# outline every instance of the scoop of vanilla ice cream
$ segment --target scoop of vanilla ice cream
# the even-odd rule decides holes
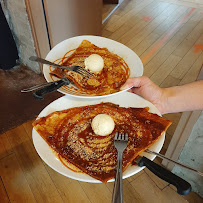
[[[115,125],[114,121],[109,115],[105,114],[99,114],[93,118],[91,125],[93,130],[95,134],[102,136],[106,136],[110,134],[111,134],[114,129]]]
[[[104,61],[102,57],[100,55],[96,54],[93,54],[91,55],[85,59],[85,68],[91,72],[97,73],[101,72],[104,66]]]

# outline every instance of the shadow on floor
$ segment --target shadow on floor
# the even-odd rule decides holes
[[[45,96],[44,100],[37,100],[33,97],[32,93],[21,93],[21,90],[35,85],[40,84],[45,82],[43,75],[39,75],[34,72],[27,67],[22,65],[16,68],[8,70],[0,70],[0,96],[1,100],[0,105],[0,135],[10,129],[18,126],[29,120],[34,119],[40,112],[43,108],[56,99],[64,95],[58,92],[51,93]]]

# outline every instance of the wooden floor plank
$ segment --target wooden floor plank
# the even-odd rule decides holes
[[[127,43],[126,41],[126,46],[127,46],[132,49],[134,50],[132,51],[138,52],[136,51],[137,47],[135,46],[139,46],[145,39],[147,39],[152,32],[153,31],[159,26],[161,25],[165,25],[165,21],[167,21],[167,19],[175,18],[176,20],[176,16],[180,15],[181,11],[183,12],[184,10],[182,9],[178,10],[178,8],[172,5],[169,5],[165,10],[153,19],[152,17],[151,21],[144,27],[144,29],[139,32],[132,37]],[[156,33],[154,33],[160,36],[161,36],[160,34]]]
[[[199,23],[192,31],[176,49],[173,53],[173,54],[182,58],[186,55],[189,50],[193,47],[195,43],[201,35],[201,34],[203,31],[203,21],[200,21]]]
[[[104,28],[102,30],[102,37],[104,37],[109,38],[112,33],[112,32],[109,31]]]
[[[112,194],[108,188],[105,184],[95,183],[90,183],[80,182],[80,184],[88,197],[89,200],[93,203],[98,203],[111,202],[112,196]]]
[[[112,24],[117,23],[117,22],[114,17],[114,16],[125,19],[129,18],[129,14],[130,12],[132,16],[132,11],[133,9],[135,13],[136,12],[135,7],[138,7],[139,9],[139,4],[142,4],[142,1],[140,0],[137,1],[133,0],[131,2],[132,4],[131,5],[121,4],[121,6],[119,6],[111,17],[106,21],[104,25],[105,25],[106,28],[107,26],[107,31],[109,26],[110,28]]]
[[[116,28],[111,28],[111,27],[107,25],[111,24],[110,25],[115,23],[119,21],[120,17],[121,16],[115,15],[113,15],[109,21],[107,23],[105,27],[105,28],[107,31],[114,32],[115,29],[117,29],[117,26],[114,27]]]
[[[26,132],[30,139],[31,141],[32,139],[32,131],[33,127],[32,124],[33,123],[35,119],[34,120],[28,121],[23,124],[23,126]]]
[[[162,35],[167,32],[176,24],[190,11],[190,8],[185,7],[181,6],[183,7],[176,7],[179,9],[175,9],[175,13],[171,13],[173,14],[167,18],[164,22],[165,23],[160,24],[153,32],[157,34]]]
[[[36,202],[35,198],[33,194],[25,177],[24,173],[21,168],[16,158],[15,154],[11,154],[10,156],[9,154],[9,158],[7,157],[0,160],[0,169],[1,167],[0,173],[2,180],[9,198],[10,202],[28,202],[33,203],[31,202]]]
[[[144,170],[141,170],[141,171],[137,173],[132,176],[131,176],[128,178],[126,179],[130,182],[131,182],[135,180],[137,178],[144,173]]]
[[[136,180],[132,181],[131,184],[139,195],[143,202],[147,203],[151,203],[153,201],[151,200],[156,200],[156,203],[161,203],[166,202],[167,199],[163,196],[161,191],[156,185],[149,177],[146,173],[141,174]]]
[[[1,135],[0,136],[0,159],[1,159],[11,154],[12,152],[13,154],[13,150],[12,147],[9,142],[5,133]]]
[[[111,11],[112,13],[112,11],[116,6],[118,4],[104,4],[102,8],[102,20],[103,20],[108,16]]]
[[[183,113],[169,113],[171,114],[167,114],[163,115],[163,117],[172,121],[172,123],[170,127],[168,128],[167,133],[171,136],[173,136],[174,133],[179,121],[182,114]]]
[[[114,15],[112,17],[108,22],[106,25],[106,29],[109,31],[113,32],[117,30],[117,29],[123,25],[134,16],[136,16],[136,13],[140,11],[141,10],[147,6],[145,5],[147,5],[154,1],[152,0],[143,0],[140,4],[136,6],[131,10],[123,16],[122,15],[122,19],[120,16]]]
[[[192,18],[184,25],[185,26],[181,25],[181,28],[174,31],[173,36],[169,37],[170,39],[165,42],[163,42],[163,45],[155,51],[155,53],[151,56],[149,58],[145,64],[144,75],[151,77],[151,76],[159,67],[163,63],[167,60],[167,59],[173,52],[177,47],[184,39],[194,28],[199,22],[193,22]],[[141,59],[145,57],[149,50],[147,50],[143,55],[142,53]],[[161,42],[159,41],[151,47],[149,48],[152,49],[157,43]]]
[[[168,133],[166,133],[165,136],[165,138],[163,146],[160,152],[160,154],[166,155],[165,154],[167,150],[173,135],[172,136]],[[161,164],[163,159],[160,158],[159,161],[158,165],[159,164]],[[154,158],[156,159],[159,158],[159,157]]]
[[[120,39],[127,33],[138,23],[142,20],[142,16],[146,15],[147,12],[151,12],[149,11],[154,9],[149,6],[152,4],[152,3],[147,6],[147,7],[143,9],[139,9],[139,7],[137,7],[138,12],[135,12],[134,14],[126,23],[119,27],[116,31],[115,31],[111,33],[113,34],[108,37],[114,40],[120,41],[121,43]],[[106,25],[105,28],[106,30]]]
[[[123,183],[123,194],[124,202],[129,203],[144,203],[144,202],[140,195],[131,184],[128,180],[124,180]]]
[[[124,25],[119,28],[114,32],[110,32],[112,33],[107,37],[113,40],[119,41],[119,38],[122,36],[132,28],[132,26],[127,23],[124,24]],[[106,28],[105,29],[106,31]]]
[[[158,85],[160,85],[166,78],[176,66],[181,60],[182,58],[179,57],[172,54],[171,54],[163,64],[154,72],[150,78],[152,81]]]
[[[160,35],[162,34],[153,32],[157,27],[165,25],[165,22],[170,19],[170,20],[175,19],[177,19],[180,14],[181,16],[181,11],[183,14],[184,10],[185,9],[182,9],[178,10],[178,8],[173,6],[174,5],[170,5],[161,13],[155,18],[140,32],[128,41],[126,44],[128,46],[134,50],[136,53],[136,46],[137,46],[145,40],[152,32],[157,35],[162,36]]]
[[[171,203],[175,202],[182,203],[187,203],[187,200],[184,199],[183,196],[180,195],[175,191],[168,186],[169,187],[164,188],[162,191],[162,192],[166,198],[166,202],[170,202]]]
[[[202,198],[194,192],[193,192],[189,193],[189,194],[184,196],[183,198],[186,200],[188,201],[186,202],[193,203],[202,203],[203,202],[203,198]]]
[[[131,182],[132,186],[133,186],[140,196],[143,202],[147,203],[151,203],[153,201],[151,200],[156,200],[156,203],[171,203],[176,202],[180,203],[187,202],[184,198],[168,186],[166,187],[162,190],[159,189],[149,176],[145,173],[144,173],[135,180],[136,181]]]
[[[193,203],[202,203],[203,202],[203,198],[201,197],[196,193],[192,191],[188,194],[183,196],[184,199],[188,201],[186,202]],[[169,186],[172,190],[176,192],[177,190],[175,186],[170,184]]]
[[[155,33],[151,33],[147,38],[144,38],[146,39],[141,42],[143,43],[141,43],[137,46],[134,48],[133,49],[134,52],[139,56],[143,54],[152,44],[160,38],[160,35],[159,35]]]
[[[179,5],[183,5],[188,7],[197,8],[203,8],[203,3],[201,0],[197,1],[187,0],[182,1],[184,0],[161,0],[159,1],[164,1],[175,4]]]
[[[161,83],[160,87],[165,88],[175,86],[179,84],[181,80],[173,77],[170,75],[168,75],[164,81],[164,82]]]
[[[131,29],[130,29],[123,35],[119,38],[119,42],[120,42],[127,45],[127,46],[131,45],[128,43],[128,44],[126,43],[130,41],[128,40],[134,38],[136,34],[137,34],[141,31],[153,20],[161,13],[167,8],[167,4],[158,4],[151,7],[151,5],[148,9],[144,9],[143,12],[139,13],[136,17],[135,19],[130,19],[129,23],[128,21],[128,26],[130,22],[133,26]],[[143,16],[149,16],[150,20],[149,21],[145,21],[143,18]],[[130,48],[132,48],[131,46]],[[134,24],[135,23],[137,24]]]
[[[20,165],[22,169],[33,194],[34,194],[35,198],[38,202],[62,202],[60,195],[57,190],[48,173],[44,167],[42,161],[37,154],[35,149],[32,143],[23,126],[20,126],[16,128],[7,132],[6,133],[12,146]]]
[[[109,189],[112,194],[113,192],[114,182],[109,182],[107,183],[106,184],[107,188]]]
[[[2,180],[0,176],[0,202],[7,203],[9,203],[9,197],[8,196],[5,188]]]
[[[200,72],[203,62],[203,53],[201,53],[198,58],[195,62],[190,69],[182,79],[179,84],[179,85],[183,85],[194,81],[198,79],[197,78]]]
[[[134,8],[137,7],[141,2],[142,4],[142,0],[124,0],[122,3],[115,12],[115,14],[121,16],[119,17],[123,17],[123,16]]]
[[[124,202],[129,203],[127,202],[132,202],[139,203],[143,202],[140,196],[132,186],[129,181],[128,178],[123,180],[123,196]],[[111,192],[112,194],[113,192],[114,182],[110,182],[112,183],[107,183],[106,185],[109,189]],[[144,172],[145,171],[141,172],[144,173]],[[140,172],[139,175],[141,175]],[[135,181],[135,178],[134,179]]]
[[[194,52],[194,48],[193,46],[183,58],[177,66],[170,74],[172,76],[179,79],[182,79],[189,70],[191,67],[195,62],[201,54],[203,52],[201,51],[200,51],[197,53]],[[203,33],[200,38],[194,43],[196,44],[203,44]]]
[[[170,184],[165,181],[156,176],[156,175],[146,168],[144,170],[145,172],[149,177],[156,185],[158,188],[162,190],[163,189]]]
[[[161,36],[160,35],[160,39],[157,41],[148,49],[140,56],[143,61],[144,59],[144,63],[147,65],[153,58],[155,61],[158,56],[161,60],[158,59],[158,61],[160,61],[158,66],[162,64],[166,59],[177,47],[184,39],[193,29],[199,22],[200,21],[195,22],[194,23],[193,18],[195,18],[193,13],[188,17],[186,18],[185,23],[183,23],[181,24],[183,17],[187,15],[186,14],[179,18],[178,21],[173,23],[170,28],[168,28],[166,32]],[[167,56],[163,58],[160,54],[164,54]],[[151,51],[153,53],[148,57],[147,56],[147,54],[148,56]],[[146,57],[148,58],[146,59],[145,59]]]
[[[71,179],[60,174],[52,169],[48,166],[45,166],[51,177],[54,183],[62,198],[64,202],[72,203],[76,202],[80,202],[89,203],[90,201],[87,196],[83,189],[79,183],[79,181]],[[89,184],[91,184],[90,182]]]

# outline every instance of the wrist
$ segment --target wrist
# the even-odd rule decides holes
[[[178,86],[173,86],[175,87],[165,88],[163,89],[162,98],[162,105],[163,107],[162,114],[173,113],[173,112],[177,112],[176,108],[178,100],[177,102],[176,100],[178,99],[174,99],[177,97]]]
[[[160,91],[162,91],[159,103],[160,110],[161,114],[166,114],[171,112],[170,106],[171,107],[170,103],[170,99],[169,99],[172,94],[171,89],[169,88],[164,88]]]
[[[159,88],[159,86],[157,90],[159,91],[153,92],[153,94],[152,98],[148,98],[149,101],[154,104],[154,106],[158,109],[161,114],[165,114],[166,113],[167,105],[167,90],[163,88]]]

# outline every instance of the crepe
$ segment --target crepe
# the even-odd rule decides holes
[[[124,151],[123,156],[123,172],[141,152],[148,148],[159,139],[163,132],[165,132],[172,122],[148,111],[149,108],[124,108],[112,103],[100,103],[100,104],[71,108],[66,110],[54,112],[45,117],[37,119],[33,124],[34,127],[39,134],[48,144],[63,163],[70,163],[82,172],[91,176],[92,177],[105,183],[110,179],[114,178],[116,165],[117,152],[114,146],[114,138],[115,132],[128,133],[129,138],[127,147]],[[112,117],[115,123],[114,131],[109,136],[99,136],[95,135],[91,127],[91,121],[97,114],[107,114]]]
[[[76,65],[85,68],[85,59],[91,55],[96,54],[102,57],[104,61],[104,67],[100,74],[94,74],[90,79],[86,79],[77,73],[70,71],[62,69],[57,68],[50,73],[51,76],[56,76],[59,78],[63,78],[67,77],[79,88],[73,90],[90,95],[104,95],[114,93],[120,91],[120,87],[126,82],[130,75],[130,70],[128,66],[122,58],[115,54],[110,52],[107,48],[101,48],[84,39],[77,49],[71,50],[72,54],[68,53],[60,60],[60,64],[64,66],[72,66]],[[59,63],[59,61],[56,62]]]

